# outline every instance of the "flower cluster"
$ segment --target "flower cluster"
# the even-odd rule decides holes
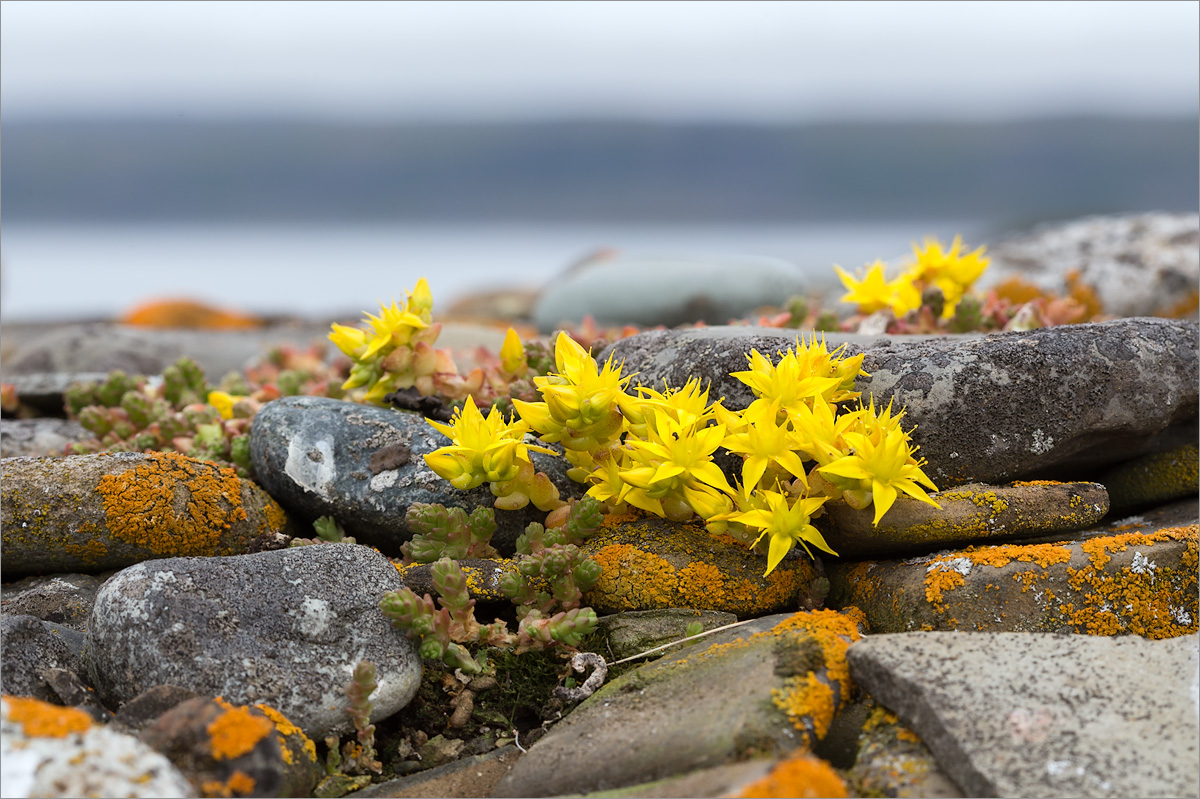
[[[470,404],[452,427],[429,420],[455,442],[425,457],[432,469],[461,488],[492,481],[494,494],[518,463],[529,463],[523,434],[532,427],[543,441],[562,444],[574,480],[590,484],[587,494],[616,510],[629,506],[679,522],[700,516],[714,533],[725,533],[753,547],[767,540],[768,575],[796,544],[834,552],[811,522],[828,500],[842,500],[860,509],[874,503],[876,525],[901,492],[935,505],[921,486],[936,490],[914,455],[914,448],[889,406],[878,413],[873,403],[839,415],[839,405],[859,398],[852,386],[861,372],[862,356],[844,357],[840,348],[831,353],[823,341],[798,342],[775,363],[755,350],[748,357],[750,369],[732,374],[751,388],[757,398],[741,413],[708,401],[708,393],[695,378],[676,391],[638,387],[635,394],[625,391],[628,380],[611,360],[601,365],[565,333],[555,343],[555,372],[533,379],[543,398],[542,402],[513,401],[520,420],[484,419]],[[713,459],[720,449],[742,457],[740,480],[732,484]]]
[[[860,314],[870,314],[887,309],[899,320],[930,303],[940,307],[936,315],[944,319],[953,318],[958,303],[990,263],[983,255],[985,247],[963,254],[961,238],[956,236],[948,250],[937,239],[927,238],[923,248],[914,245],[914,258],[895,279],[887,280],[884,262],[875,261],[861,278],[856,278],[835,264],[835,269],[847,290],[841,301],[856,304]],[[940,298],[933,294],[935,289]]]

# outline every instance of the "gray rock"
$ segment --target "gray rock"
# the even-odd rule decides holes
[[[233,471],[174,453],[133,453],[127,452],[47,458],[9,458],[2,460],[3,481],[0,485],[0,533],[4,546],[3,573],[5,577],[77,571],[94,573],[158,557],[232,555],[281,546],[293,530],[285,512],[256,483],[238,478]]]
[[[508,745],[488,753],[464,757],[449,763],[409,776],[394,779],[373,785],[347,795],[347,799],[366,799],[370,797],[478,797],[489,796],[497,781],[506,774],[521,756],[521,751],[516,746]]]
[[[588,262],[552,282],[543,292],[533,308],[534,323],[545,333],[565,323],[577,323],[589,314],[601,325],[673,326],[698,321],[721,324],[742,317],[765,305],[782,306],[790,296],[807,294],[808,282],[800,268],[779,259],[749,256],[734,256],[720,259],[675,257],[618,257]]]
[[[1196,687],[1200,677],[1200,640],[1194,635],[1154,642],[1133,636],[1114,638],[1069,635],[924,633],[867,636],[848,649],[851,677],[920,736],[945,772],[971,796],[1040,797],[1196,796],[1200,778],[1200,728]]]
[[[1090,287],[1102,303],[1104,313],[1119,316],[1165,315],[1178,311],[1200,288],[1200,215],[1153,213],[1137,215],[1091,217],[1068,222],[1050,224],[1000,239],[988,246],[987,255],[992,261],[977,286],[983,290],[1014,276],[1056,294],[1069,294],[1068,275],[1075,274],[1080,284]]]
[[[423,456],[452,442],[416,414],[318,397],[287,397],[266,404],[256,415],[251,430],[251,454],[257,481],[289,511],[308,521],[323,515],[334,516],[357,541],[374,545],[387,554],[399,557],[401,545],[412,537],[404,518],[410,504],[417,502],[463,507],[468,513],[478,507],[493,507],[494,497],[486,484],[466,492],[455,488],[426,466]],[[504,554],[511,554],[517,537],[530,521],[544,521],[546,514],[530,505],[521,512],[496,511],[497,530],[491,543]],[[546,473],[559,488],[562,498],[582,496],[585,488],[566,477],[565,459],[531,452],[535,468]]]
[[[847,775],[857,796],[913,797],[927,799],[960,797],[967,796],[939,767],[931,752],[916,734],[902,724],[882,707],[875,705],[873,715],[859,730],[861,744],[855,761],[850,767]]]
[[[78,648],[78,642],[65,640],[72,634],[82,637],[77,631],[46,623],[31,615],[6,615],[0,616],[4,656],[0,664],[0,682],[2,694],[33,697],[47,702],[60,703],[58,696],[40,673],[47,668],[63,668],[79,673],[83,670]]]
[[[197,795],[190,783],[165,757],[131,736],[97,725],[90,725],[75,734],[53,735],[28,731],[22,721],[14,720],[11,700],[7,696],[0,704],[3,708],[0,723],[0,757],[5,765],[0,775],[0,793],[6,797],[68,797],[91,796],[127,797],[189,797]],[[75,717],[76,727],[88,723]],[[64,713],[83,714],[79,711],[64,709]]]
[[[599,628],[606,637],[607,649],[612,659],[621,659],[640,654],[648,650],[684,639],[688,625],[695,623],[704,631],[737,622],[735,614],[709,610],[697,610],[682,608],[671,608],[658,610],[628,611],[599,617]]]
[[[43,577],[31,577],[4,585],[0,592],[0,611],[6,614],[26,614],[83,632],[100,584],[95,577],[83,574],[60,574]]]
[[[871,377],[858,377],[855,388],[879,404],[906,408],[905,424],[918,426],[912,437],[929,463],[924,470],[941,489],[968,482],[1003,483],[1029,478],[1086,479],[1102,466],[1196,442],[1200,409],[1199,329],[1194,322],[1141,318],[967,338],[952,336],[912,341],[896,336],[883,346],[847,344],[847,354],[867,353],[862,367]],[[690,375],[711,381],[710,401],[724,396],[727,408],[745,408],[754,397],[749,388],[728,373],[747,369],[746,354],[753,348],[770,355],[792,346],[797,334],[735,327],[646,332],[619,341],[603,353],[625,361],[624,375],[636,372],[639,384],[681,386]],[[830,349],[845,338],[827,336]]]
[[[276,708],[315,740],[334,729],[350,729],[344,690],[358,661],[369,660],[377,665],[379,687],[372,696],[372,720],[383,719],[407,705],[417,690],[422,666],[412,643],[392,629],[377,607],[383,594],[402,585],[397,571],[387,559],[367,547],[345,544],[323,544],[227,558],[174,558],[139,564],[116,574],[100,589],[87,632],[89,673],[101,697],[115,707],[156,685],[170,684],[240,704],[260,702]]]
[[[49,373],[101,373],[100,380],[111,370],[119,369],[130,375],[156,375],[183,356],[190,356],[202,368],[209,380],[215,382],[228,372],[242,369],[251,361],[273,347],[288,344],[305,348],[313,343],[324,343],[330,328],[320,325],[282,326],[257,330],[226,331],[155,329],[104,323],[63,326],[25,343],[14,352],[5,364],[6,382],[14,376],[43,375]],[[26,401],[25,393],[17,385],[22,401]]]
[[[834,640],[845,642],[842,633],[854,627],[846,617],[824,612],[761,617],[735,629],[718,633],[625,674],[592,695],[536,742],[496,787],[493,796],[549,796],[607,790],[643,783],[745,759],[751,756],[784,755],[823,736],[834,712],[844,699],[842,683],[832,676],[844,662]],[[804,700],[810,675],[815,676],[823,700],[810,704]],[[829,717],[817,720],[805,710],[823,706]],[[823,648],[806,625],[823,631],[820,638],[829,648]]]
[[[59,455],[64,455],[72,443],[90,438],[92,434],[84,428],[78,421],[53,418],[36,418],[32,419],[0,419],[0,456],[5,457]]]

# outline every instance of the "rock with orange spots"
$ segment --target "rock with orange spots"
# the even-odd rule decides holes
[[[1072,632],[1099,635],[1135,634],[1154,639],[1196,634],[1199,614],[1197,592],[1197,524],[1139,532],[1109,532],[1102,530],[1054,543],[986,545],[899,560],[844,562],[828,566],[831,590],[828,602],[830,607],[856,606],[864,612],[871,630],[878,633],[917,630],[949,630],[1007,632]]]
[[[854,389],[874,398],[876,408],[893,401],[895,410],[906,408],[903,427],[917,426],[911,437],[928,463],[923,470],[941,490],[969,482],[1002,484],[1021,479],[1079,479],[1111,464],[1193,443],[1200,432],[1200,329],[1194,321],[1136,318],[979,336],[857,338],[846,354],[866,354]],[[711,382],[710,397],[724,397],[726,408],[745,408],[753,398],[749,388],[729,374],[746,368],[746,356],[753,347],[769,357],[794,345],[798,332],[739,327],[646,332],[620,340],[599,355],[625,362],[623,374],[637,373],[633,381],[661,389],[664,382],[679,389],[690,376]],[[831,349],[847,337],[830,335],[826,339]]]
[[[860,731],[861,744],[856,761],[848,772],[847,776],[857,796],[865,796],[949,798],[968,796],[940,768],[929,749],[913,731],[900,722],[895,715],[882,706],[875,703]]]
[[[78,571],[94,573],[162,557],[235,555],[283,545],[293,529],[283,509],[253,482],[238,478],[234,471],[173,453],[112,453],[51,458],[15,458],[2,461],[3,480],[0,484],[0,530],[4,554],[2,566],[5,577]]]
[[[588,698],[533,745],[496,787],[494,796],[548,796],[616,789],[754,757],[784,756],[799,746],[807,747],[825,735],[836,711],[852,690],[843,653],[860,634],[855,618],[829,610],[761,617],[676,650],[619,677]]]
[[[189,797],[197,795],[187,780],[170,761],[134,737],[99,726],[84,711],[56,706],[33,699],[4,696],[0,703],[0,758],[4,761],[0,774],[0,795],[7,797]]]
[[[740,798],[763,797],[767,798],[806,797],[845,797],[849,795],[844,781],[829,764],[800,748],[788,757],[775,764],[766,776],[742,786],[733,796]]]
[[[580,548],[601,565],[603,572],[593,589],[584,595],[584,602],[602,614],[633,610],[680,608],[723,611],[743,617],[769,613],[795,606],[800,591],[809,587],[820,575],[813,561],[796,550],[765,578],[766,557],[752,552],[728,538],[711,536],[702,525],[672,522],[654,517],[608,523]]]
[[[932,551],[948,547],[1066,533],[1085,529],[1099,521],[1109,509],[1105,487],[1097,483],[1036,482],[997,486],[974,483],[930,494],[940,509],[901,494],[877,525],[873,524],[874,508],[854,509],[842,501],[825,505],[826,513],[815,522],[841,558],[874,557]]]
[[[392,628],[377,607],[383,594],[402,585],[396,568],[379,553],[365,546],[329,543],[225,558],[173,558],[145,562],[125,569],[108,580],[98,594],[87,631],[88,673],[101,698],[115,708],[155,685],[172,684],[206,696],[220,696],[237,703],[266,703],[278,709],[315,740],[329,732],[352,729],[345,691],[359,660],[376,663],[378,688],[371,696],[373,723],[398,711],[414,697],[421,677],[421,663],[413,643]]]
[[[140,733],[140,739],[168,757],[194,785],[203,797],[263,796],[272,797],[308,797],[325,770],[317,757],[315,743],[281,713],[267,705],[234,705],[219,697],[215,699],[198,697],[178,703]]]
[[[1109,637],[1023,633],[919,633],[866,636],[848,649],[849,670],[855,682],[893,712],[928,746],[939,766],[968,796],[1049,797],[1195,796],[1200,779],[1200,735],[1195,688],[1200,667],[1200,639],[1195,634],[1156,642],[1136,636]]]
[[[469,513],[477,507],[492,507],[495,498],[486,484],[466,491],[455,488],[427,467],[424,456],[451,442],[418,414],[318,397],[294,396],[269,402],[256,414],[251,431],[251,455],[257,481],[297,518],[311,520],[324,515],[334,516],[356,540],[377,547],[386,554],[399,557],[400,547],[412,537],[404,519],[410,505],[417,502],[462,507]],[[545,522],[546,514],[531,505],[521,511],[496,512],[497,529],[490,543],[503,553],[512,554],[516,539],[531,521]],[[535,467],[549,476],[564,498],[583,496],[584,487],[567,478],[564,458],[530,452]]]
[[[1077,285],[1091,290],[1104,313],[1119,316],[1164,316],[1176,314],[1191,299],[1190,311],[1196,311],[1195,299],[1200,291],[1200,221],[1195,213],[1154,213],[1133,215],[1099,216],[1049,224],[1003,237],[988,245],[989,267],[977,285],[982,290],[1015,277],[1042,290],[1066,295]]]

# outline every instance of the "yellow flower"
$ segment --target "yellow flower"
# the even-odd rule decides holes
[[[767,576],[776,568],[786,554],[798,543],[812,556],[808,547],[810,543],[824,551],[836,555],[826,542],[821,534],[811,523],[811,517],[827,499],[826,497],[799,497],[789,505],[787,494],[777,491],[765,490],[759,492],[767,507],[728,515],[729,520],[762,530],[755,544],[769,534]]]
[[[874,522],[875,526],[893,504],[898,494],[897,489],[936,508],[941,508],[921,487],[919,483],[936,492],[936,487],[920,467],[924,464],[913,457],[909,437],[899,426],[899,416],[890,417],[890,403],[878,420],[872,414],[860,412],[861,431],[848,431],[842,436],[851,449],[851,453],[819,468],[818,472],[844,492],[869,496],[875,507]]]
[[[222,391],[210,391],[206,399],[207,403],[217,409],[221,417],[227,420],[233,418],[233,406],[239,401],[246,398],[243,396],[232,395]]]
[[[514,479],[520,470],[519,461],[529,462],[528,450],[534,450],[554,454],[552,450],[540,446],[525,444],[523,438],[529,427],[524,421],[505,422],[502,413],[493,407],[485,418],[477,408],[472,397],[468,395],[463,408],[457,410],[449,425],[427,418],[429,424],[452,440],[452,446],[440,448],[425,456],[426,463],[433,471],[460,489],[474,488],[486,481],[502,482]]]
[[[906,273],[891,281],[886,280],[884,262],[877,260],[869,268],[866,274],[861,280],[853,277],[839,266],[835,265],[835,269],[848,291],[841,299],[842,302],[857,304],[859,313],[869,314],[889,307],[898,318],[920,307],[921,302],[920,293],[913,284],[910,275]]]
[[[685,428],[696,428],[714,416],[714,407],[707,404],[708,390],[700,391],[701,379],[693,377],[688,380],[682,389],[676,390],[667,389],[664,394],[650,388],[641,387],[637,389],[641,396],[631,400],[630,404],[636,405],[644,416],[646,408],[664,413]]]
[[[731,376],[750,386],[758,398],[751,406],[777,404],[779,413],[784,414],[788,409],[837,391],[842,382],[841,378],[804,373],[795,352],[790,350],[781,357],[778,364],[774,365],[756,350],[752,350],[748,357],[751,369],[747,371],[733,372]]]
[[[390,307],[381,305],[381,313],[378,317],[368,313],[364,316],[369,320],[373,335],[368,341],[366,349],[359,357],[363,360],[368,360],[378,353],[387,354],[396,346],[408,344],[414,331],[428,327],[427,323],[418,315],[408,310],[401,310],[394,300]]]
[[[347,357],[356,358],[367,343],[367,336],[364,330],[334,323],[331,326],[333,330],[328,337]]]
[[[796,454],[797,442],[786,421],[783,425],[777,424],[778,400],[770,404],[749,409],[742,415],[747,424],[742,431],[724,436],[723,445],[727,450],[743,455],[742,484],[752,489],[758,486],[769,466],[775,466],[774,472],[785,470],[807,485],[806,471],[800,457]]]
[[[720,424],[693,431],[663,413],[647,413],[647,440],[628,437],[626,442],[631,468],[623,468],[619,476],[630,487],[644,490],[649,498],[674,501],[667,514],[671,518],[682,512],[684,504],[705,518],[726,511],[731,504],[721,494],[733,494],[733,489],[711,457],[724,438],[725,428]],[[626,491],[620,498],[635,504]]]
[[[985,270],[990,260],[982,256],[986,248],[981,247],[969,253],[960,254],[963,245],[960,236],[956,236],[947,251],[936,238],[926,238],[924,249],[913,246],[915,262],[912,268],[915,279],[938,286],[942,290],[945,300],[944,319],[953,316],[955,305]]]
[[[510,375],[515,375],[523,371],[527,365],[526,354],[519,336],[513,328],[509,326],[499,353],[501,368],[504,372]]]
[[[822,465],[830,463],[846,454],[849,449],[842,436],[856,424],[855,412],[836,415],[834,407],[828,402],[823,401],[797,407],[788,412],[798,443],[796,448],[806,456],[805,460],[813,460]]]

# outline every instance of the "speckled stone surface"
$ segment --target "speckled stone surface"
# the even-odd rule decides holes
[[[384,718],[404,707],[416,693],[422,668],[413,643],[392,628],[377,607],[384,593],[401,587],[400,575],[388,560],[368,547],[348,544],[322,544],[227,558],[171,558],[139,564],[114,575],[99,591],[87,631],[89,675],[101,698],[115,707],[155,685],[171,684],[236,703],[266,703],[280,711],[315,740],[333,729],[349,730],[345,691],[357,662],[368,659],[377,665],[378,688],[372,695],[372,721]]]
[[[1135,636],[1115,638],[1069,635],[954,633],[871,635],[852,645],[847,653],[852,679],[915,731],[935,755],[939,766],[970,796],[1039,797],[1195,797],[1200,783],[1200,706],[1197,699],[1200,663],[1200,639],[1193,635],[1162,641],[1148,641]]]
[[[48,455],[57,456],[66,454],[70,444],[93,437],[91,433],[84,428],[78,421],[53,418],[36,418],[32,419],[0,419],[0,457],[38,456]]]
[[[1200,329],[1195,322],[1150,318],[1136,318],[975,337],[947,337],[917,340],[894,337],[886,344],[847,344],[847,354],[865,353],[863,368],[871,377],[859,377],[854,387],[879,404],[905,408],[904,426],[917,426],[912,438],[928,463],[925,471],[941,489],[969,482],[1001,484],[1020,479],[1086,479],[1101,466],[1196,442],[1200,409]],[[646,332],[621,340],[601,354],[602,360],[612,353],[642,385],[682,385],[690,375],[711,380],[710,401],[724,396],[727,408],[745,408],[753,398],[749,388],[728,373],[747,368],[746,354],[754,347],[769,355],[792,346],[797,333],[733,327]],[[830,348],[845,339],[826,336]]]
[[[456,488],[428,468],[422,456],[452,442],[417,414],[317,397],[288,397],[265,404],[255,417],[251,431],[251,454],[257,480],[287,509],[301,519],[311,520],[323,515],[334,516],[358,542],[371,544],[390,556],[400,557],[400,546],[412,537],[404,518],[410,503],[436,503],[464,508],[468,513],[478,507],[492,507],[495,498],[486,484],[465,492]],[[512,554],[516,539],[530,521],[545,522],[546,513],[530,505],[522,511],[498,511],[492,545],[505,554]],[[535,467],[549,476],[564,497],[581,496],[586,488],[567,479],[565,459],[531,452]]]

